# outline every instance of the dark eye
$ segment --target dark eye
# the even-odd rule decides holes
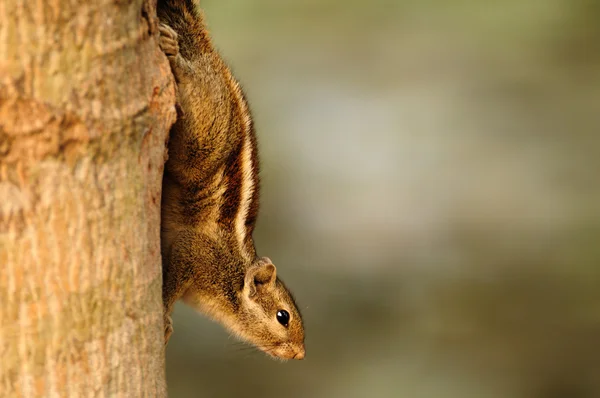
[[[289,313],[285,310],[279,310],[276,315],[278,322],[284,326],[287,326],[290,318]]]

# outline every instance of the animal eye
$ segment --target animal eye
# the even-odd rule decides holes
[[[276,315],[278,322],[284,326],[287,326],[290,318],[289,313],[285,310],[279,310]]]

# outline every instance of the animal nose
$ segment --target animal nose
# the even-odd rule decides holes
[[[304,359],[305,355],[305,351],[304,347],[300,347],[300,348],[297,352],[293,358],[294,359],[300,360]]]

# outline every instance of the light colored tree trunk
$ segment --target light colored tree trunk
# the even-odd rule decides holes
[[[160,227],[161,184],[167,132],[174,119],[174,85],[168,64],[157,43],[157,24],[153,1],[81,0],[0,0],[0,397],[64,396],[81,397],[112,396],[166,396],[161,288]]]

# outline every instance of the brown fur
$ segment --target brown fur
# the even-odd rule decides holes
[[[158,13],[161,23],[161,46],[169,58],[178,88],[179,117],[171,131],[163,184],[161,241],[163,260],[163,297],[165,308],[165,342],[169,339],[172,329],[170,315],[174,302],[181,298],[187,303],[221,323],[234,333],[271,355],[283,359],[304,357],[304,331],[301,316],[292,296],[276,275],[276,268],[269,259],[257,257],[252,236],[258,212],[259,189],[257,144],[249,108],[237,81],[211,44],[199,10],[191,0],[158,0]],[[290,323],[285,327],[277,321],[276,314],[281,309],[290,313]]]

